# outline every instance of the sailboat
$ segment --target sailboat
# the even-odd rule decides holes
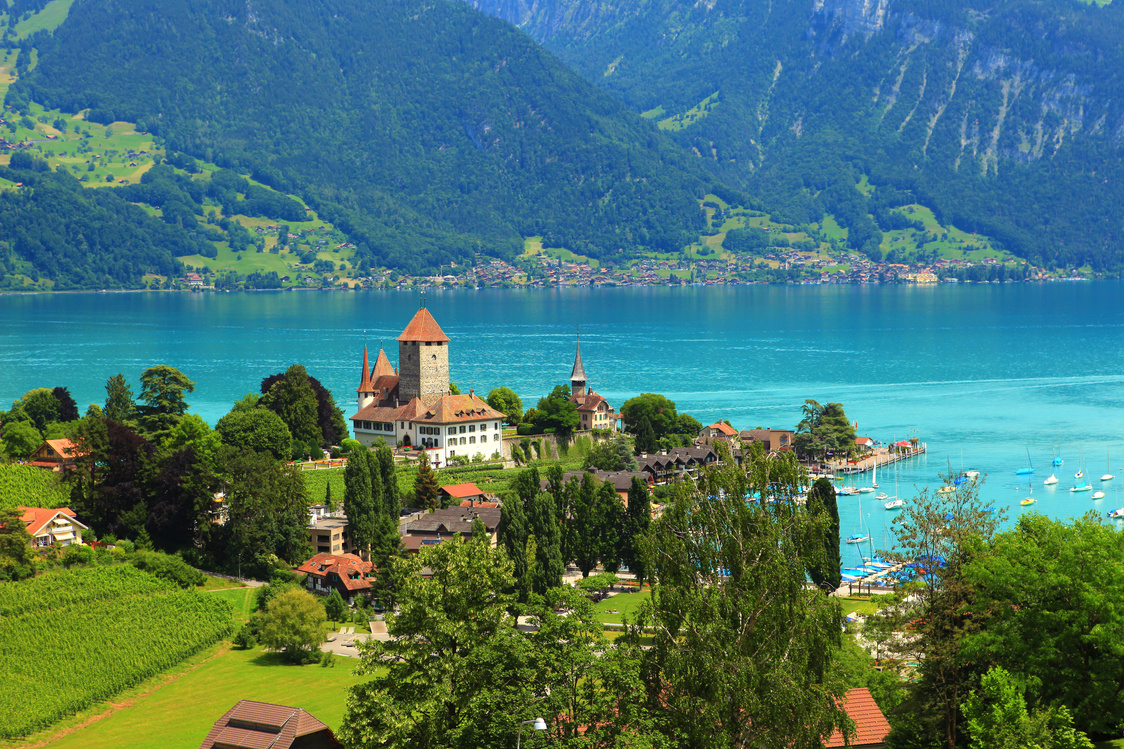
[[[1058,454],[1057,443],[1055,443],[1054,450],[1054,456],[1052,461],[1052,465],[1056,467],[1062,466],[1064,462],[1060,455]],[[1060,430],[1058,434],[1060,440]]]
[[[1075,474],[1075,479],[1081,482],[1070,489],[1071,492],[1080,492],[1091,491],[1092,487],[1083,478],[1084,474],[1082,469]]]
[[[869,534],[864,535],[862,529],[862,519],[861,496],[858,501],[859,507],[859,526],[858,533],[852,535],[848,537],[847,542],[849,544],[859,544],[870,540]]]
[[[1091,499],[1095,501],[1105,498],[1105,491],[1098,490],[1092,494]]]
[[[872,486],[873,488],[877,488],[880,486],[877,482],[877,468],[878,464],[876,457],[873,469]]]
[[[1029,451],[1029,447],[1027,447],[1028,467],[1023,468],[1016,470],[1016,475],[1026,475],[1034,473],[1034,470]]]
[[[1102,481],[1108,481],[1114,479],[1114,475],[1110,473],[1111,469],[1109,449],[1106,447],[1106,473],[1099,479]]]
[[[1033,495],[1033,485],[1028,483],[1028,488],[1029,492],[1028,496],[1020,501],[1020,505],[1027,506],[1035,503],[1036,501]]]
[[[1058,479],[1055,474],[1051,474],[1051,476],[1044,480],[1044,485],[1048,486],[1058,484]]]

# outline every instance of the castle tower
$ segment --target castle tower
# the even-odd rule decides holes
[[[375,393],[373,384],[371,380],[367,347],[365,345],[363,357],[363,366],[361,382],[357,389],[358,399],[358,406],[360,411],[375,401]]]
[[[580,348],[580,331],[578,335],[575,361],[570,379],[572,396],[586,395],[587,377],[582,362]]]
[[[426,308],[422,306],[397,339],[399,343],[399,399],[406,404],[414,397],[419,397],[427,406],[449,392],[448,338]]]

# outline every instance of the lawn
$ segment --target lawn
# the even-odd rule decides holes
[[[871,600],[869,596],[850,596],[839,598],[843,608],[843,612],[845,616],[855,613],[864,615],[875,614],[878,608],[876,603]]]
[[[163,749],[193,749],[199,746],[211,725],[241,698],[301,707],[337,730],[344,716],[347,689],[361,680],[352,673],[356,660],[336,657],[333,669],[312,665],[296,667],[282,664],[276,656],[257,649],[246,651],[229,650],[222,646],[176,670],[118,698],[119,709],[90,711],[70,722],[70,733],[59,736],[60,731],[34,737],[33,744],[61,749],[123,749],[159,746]],[[74,726],[91,723],[75,730]]]
[[[249,620],[250,616],[254,609],[256,588],[245,587],[206,591],[206,595],[224,599],[231,605],[233,618],[236,623],[241,624]]]
[[[55,30],[66,18],[74,0],[51,0],[41,11],[18,23],[15,28],[17,39],[23,39],[40,30]]]
[[[594,605],[594,609],[597,620],[605,624],[623,624],[626,617],[630,623],[636,620],[637,611],[642,604],[650,599],[651,591],[647,589],[639,593],[618,593]]]

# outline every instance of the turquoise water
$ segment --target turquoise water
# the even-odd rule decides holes
[[[861,433],[885,442],[915,436],[929,445],[929,456],[898,466],[898,493],[907,499],[920,486],[937,486],[937,470],[975,468],[989,475],[982,494],[1015,516],[1028,511],[1017,504],[1033,478],[1036,510],[1059,518],[1124,506],[1124,283],[1101,282],[1034,285],[662,288],[454,291],[429,293],[427,305],[450,338],[451,375],[463,391],[509,385],[529,404],[569,377],[576,329],[580,324],[584,362],[591,384],[615,405],[640,392],[661,392],[705,424],[726,417],[737,427],[794,427],[804,398],[842,402]],[[258,389],[261,379],[299,361],[330,390],[350,417],[365,337],[374,352],[383,340],[394,362],[397,336],[419,305],[416,294],[291,292],[247,294],[78,294],[0,296],[0,403],[6,405],[32,387],[66,385],[80,405],[103,401],[106,378],[122,371],[139,392],[138,375],[148,366],[165,362],[179,368],[198,384],[191,407],[213,424],[239,396]],[[867,523],[879,545],[890,514],[867,494],[860,514],[856,497],[841,500],[844,536]],[[1093,485],[1106,468],[1106,448],[1111,448],[1115,479],[1103,501],[1067,491],[1082,456]],[[1056,445],[1065,460],[1057,489],[1042,487]],[[1017,481],[1014,471],[1026,465],[1028,448],[1037,472]],[[894,495],[893,470],[878,476],[882,490]]]

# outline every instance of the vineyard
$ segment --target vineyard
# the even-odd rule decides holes
[[[0,631],[0,653],[4,653],[4,677],[0,682],[0,715],[8,716],[0,725],[0,739],[12,739],[28,735],[113,696],[177,664],[229,634],[233,627],[230,606],[224,601],[191,591],[180,591],[126,564],[107,568],[93,568],[43,574],[31,580],[0,586],[0,613],[4,623]]]
[[[27,506],[50,508],[67,506],[70,498],[70,489],[60,479],[58,475],[48,470],[27,465],[11,464],[0,464],[0,508]]]

